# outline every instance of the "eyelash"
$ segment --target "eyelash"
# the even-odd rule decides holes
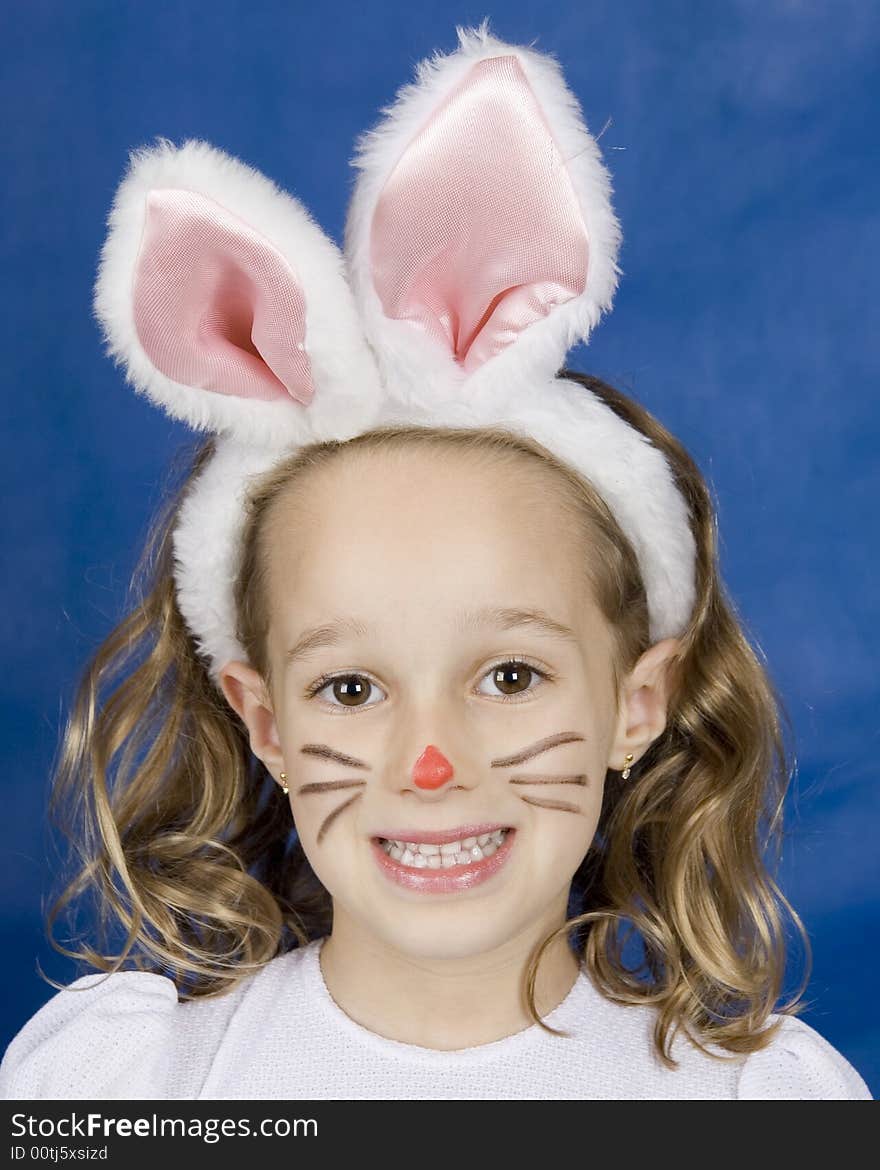
[[[554,680],[556,676],[548,670],[539,666],[528,658],[517,656],[497,661],[481,678],[484,678],[500,667],[511,665],[524,665],[544,680],[539,687],[530,688],[526,695],[540,688],[545,682]],[[355,678],[365,677],[372,682],[368,675],[350,671],[326,675],[322,676],[306,690],[306,697],[310,699],[314,697],[329,684],[338,679]],[[526,701],[520,696],[496,696],[496,699],[504,703]],[[358,707],[346,707],[340,704],[328,704],[335,710],[339,710],[347,714],[356,712]]]

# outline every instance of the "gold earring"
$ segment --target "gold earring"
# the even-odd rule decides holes
[[[625,757],[625,766],[622,772],[622,779],[626,780],[629,778],[631,770],[631,764],[634,758],[633,754],[631,753]]]
[[[285,782],[286,780],[286,773],[282,771],[279,776],[281,783],[282,790],[285,795],[289,794],[289,788]]]

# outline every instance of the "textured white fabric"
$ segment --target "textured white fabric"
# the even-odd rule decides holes
[[[487,17],[478,29],[457,28],[459,49],[423,60],[372,129],[359,137],[343,253],[300,202],[251,165],[196,138],[178,148],[166,138],[135,150],[113,200],[92,305],[108,350],[135,390],[193,429],[218,433],[218,450],[186,495],[174,531],[174,572],[181,615],[220,690],[220,671],[230,660],[249,660],[237,637],[233,591],[250,478],[312,441],[344,441],[384,424],[465,428],[497,426],[534,439],[595,486],[633,546],[645,585],[651,643],[685,633],[696,596],[696,548],[687,505],[662,450],[581,384],[557,377],[573,345],[585,342],[611,304],[618,283],[621,230],[611,203],[611,178],[555,57],[493,37]],[[157,200],[178,210],[155,221]]]
[[[653,1008],[617,1006],[600,994],[585,972],[546,1021],[575,1033],[572,1039],[552,1036],[535,1025],[501,1040],[463,1050],[442,1052],[383,1038],[355,1022],[330,998],[317,959],[322,939],[274,960],[223,997],[178,1004],[175,984],[162,976],[139,972],[83,976],[52,998],[13,1039],[0,1066],[0,1099],[35,1099],[751,1099],[872,1100],[865,1082],[844,1056],[801,1019],[788,1017],[768,1050],[724,1063],[702,1054],[678,1035],[672,1053],[681,1063],[677,1071],[666,1070],[651,1045]]]

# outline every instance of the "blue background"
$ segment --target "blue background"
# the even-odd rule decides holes
[[[156,137],[202,137],[260,169],[301,199],[339,242],[351,183],[351,146],[425,55],[455,48],[455,24],[475,25],[487,14],[497,37],[556,54],[614,173],[616,208],[624,225],[623,278],[614,310],[568,364],[597,374],[642,399],[691,449],[718,498],[723,571],[750,635],[764,653],[796,726],[798,771],[788,809],[782,886],[805,920],[816,950],[807,1021],[840,1049],[880,1094],[880,1017],[874,983],[880,949],[878,736],[877,447],[878,160],[875,136],[880,19],[871,0],[826,3],[563,0],[553,5],[432,2],[232,3],[30,2],[7,7],[3,70],[2,298],[4,531],[3,542],[2,926],[6,992],[0,1012],[2,1045],[52,992],[34,971],[37,959],[57,978],[72,973],[41,939],[41,901],[49,891],[54,857],[43,817],[49,770],[79,667],[123,612],[127,582],[171,457],[190,434],[132,391],[104,353],[90,312],[93,280],[107,212],[131,149]]]

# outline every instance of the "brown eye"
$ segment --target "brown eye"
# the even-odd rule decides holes
[[[520,660],[509,660],[497,665],[484,676],[484,680],[489,680],[495,689],[494,691],[479,691],[485,695],[491,695],[504,701],[516,701],[519,697],[533,692],[543,685],[541,681],[537,681],[537,685],[533,685],[536,681],[549,679],[550,675],[534,666]]]
[[[372,685],[368,680],[358,675],[339,677],[332,682],[332,695],[342,704],[349,707],[364,705],[362,701],[371,691]]]
[[[504,694],[517,694],[527,689],[532,676],[532,670],[525,664],[511,662],[499,666],[493,673],[493,682]]]
[[[380,701],[382,691],[365,676],[355,673],[322,678],[305,692],[308,698],[318,698],[329,707],[352,710],[374,705],[376,701]],[[373,703],[365,701],[373,696],[376,691],[376,699]]]
[[[523,662],[502,662],[500,666],[496,666],[490,676],[494,686],[501,691],[501,695],[519,695],[528,689],[535,672]]]

